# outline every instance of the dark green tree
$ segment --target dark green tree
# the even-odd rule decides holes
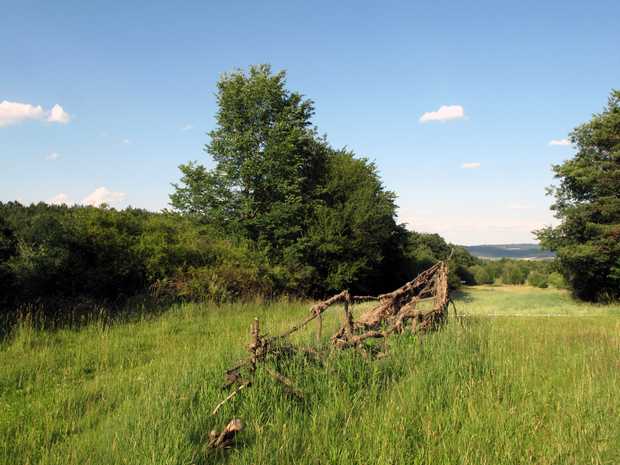
[[[577,298],[593,301],[601,301],[620,298],[620,91],[612,91],[607,105],[601,113],[593,115],[590,121],[576,128],[570,135],[570,140],[577,148],[577,152],[573,158],[553,167],[556,178],[560,180],[560,184],[549,189],[549,194],[556,196],[552,208],[561,224],[555,228],[549,227],[536,232],[542,246],[556,252],[560,269]]]
[[[394,282],[386,283],[393,275],[389,262],[398,252],[392,239],[397,233],[397,226],[394,219],[396,210],[395,194],[385,189],[381,181],[374,163],[362,158],[355,158],[352,152],[345,150],[331,151],[327,165],[326,178],[320,198],[314,209],[314,219],[308,230],[309,260],[316,268],[322,279],[322,286],[327,292],[347,288],[355,291],[370,292]]]

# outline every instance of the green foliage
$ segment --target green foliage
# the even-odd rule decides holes
[[[530,286],[544,288],[550,286],[558,288],[565,288],[565,283],[563,277],[557,270],[559,266],[557,260],[521,260],[504,258],[500,260],[480,260],[475,266],[470,266],[469,271],[473,274],[475,284],[493,284],[500,281],[504,284],[520,285],[526,283]]]
[[[180,166],[182,177],[171,197],[171,203],[176,210],[224,231],[231,236],[249,240],[275,271],[277,280],[285,290],[303,295],[325,294],[346,288],[354,292],[373,293],[396,287],[439,259],[448,257],[450,248],[441,237],[425,237],[423,241],[395,222],[396,210],[395,195],[384,188],[375,165],[347,150],[334,150],[312,125],[313,102],[286,88],[285,72],[273,73],[268,65],[251,66],[248,72],[238,71],[224,75],[218,83],[216,127],[210,134],[211,140],[205,149],[216,164],[211,170],[195,162]],[[464,250],[458,249],[450,282],[455,288],[463,281],[473,281],[467,269],[472,257]]]
[[[407,259],[407,266],[413,270],[413,274],[418,274],[435,263],[439,260],[445,260],[449,259],[449,286],[453,289],[459,288],[462,283],[467,284],[475,284],[475,280],[470,267],[480,262],[462,247],[447,243],[442,237],[437,234],[410,232],[406,232],[406,240],[405,255]]]
[[[487,266],[481,265],[475,265],[470,268],[471,273],[473,274],[474,278],[476,284],[493,284],[495,280],[493,275]]]
[[[521,264],[512,262],[508,262],[503,268],[501,278],[503,284],[519,285],[524,284],[527,278],[527,272]]]
[[[304,241],[309,261],[317,271],[319,279],[324,283],[324,290],[331,292],[346,288],[368,292],[377,288],[376,283],[381,281],[386,270],[384,263],[393,235],[398,231],[394,219],[395,211],[394,194],[384,189],[378,175],[376,166],[364,159],[356,159],[351,151],[331,151],[327,166],[326,182],[322,190],[322,194],[313,214],[314,220],[309,226]]]
[[[130,296],[152,291],[158,296],[188,299],[205,299],[218,301],[274,294],[277,289],[276,271],[270,268],[266,259],[256,252],[248,241],[231,240],[209,226],[195,222],[191,218],[169,213],[154,213],[133,209],[120,211],[105,208],[50,206],[43,203],[26,207],[16,203],[0,204],[0,217],[4,223],[0,231],[0,267],[3,304],[4,311],[30,304],[46,306],[54,310],[89,301],[120,305]]]
[[[531,286],[541,288],[548,288],[548,276],[538,271],[531,271],[527,277],[527,283]]]
[[[267,250],[270,256],[281,257],[287,253],[287,248],[300,239],[311,218],[325,169],[328,147],[317,136],[311,125],[311,118],[314,112],[313,103],[300,95],[285,88],[285,72],[272,74],[269,65],[251,66],[248,74],[239,71],[224,75],[218,83],[217,102],[219,108],[216,117],[217,126],[210,134],[211,142],[204,148],[217,164],[212,171],[197,164],[182,165],[182,186],[176,186],[176,192],[171,195],[171,204],[180,212],[200,215],[204,221],[225,226],[228,231],[240,233],[258,243]]]
[[[594,301],[620,299],[620,91],[612,91],[607,106],[602,113],[594,115],[590,121],[576,128],[570,135],[572,143],[577,146],[577,152],[573,158],[553,168],[560,185],[550,188],[549,193],[555,196],[555,202],[552,208],[562,223],[554,228],[550,227],[536,232],[542,245],[556,252],[562,273],[578,298]]]
[[[559,289],[564,289],[568,286],[564,278],[561,273],[557,272],[553,272],[549,274],[548,279],[548,283],[550,287],[553,287]]]

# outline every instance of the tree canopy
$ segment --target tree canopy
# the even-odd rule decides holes
[[[570,140],[578,149],[573,158],[553,167],[559,185],[550,188],[548,193],[556,198],[552,208],[561,224],[555,228],[549,227],[536,232],[543,246],[556,252],[562,272],[577,297],[587,300],[598,301],[620,298],[620,91],[611,91],[607,105],[601,113],[593,115],[590,121],[576,128],[570,135]]]
[[[218,84],[216,126],[205,149],[216,165],[211,169],[195,162],[180,166],[182,177],[171,197],[171,204],[179,212],[197,216],[207,223],[220,225],[223,230],[249,239],[275,263],[281,267],[296,289],[314,292],[326,292],[346,287],[368,291],[395,285],[394,261],[402,260],[403,249],[397,241],[403,238],[403,228],[396,223],[395,195],[384,188],[375,164],[348,151],[333,149],[324,137],[320,137],[312,123],[314,112],[313,102],[286,88],[285,72],[273,73],[268,65],[251,66],[248,72],[238,71],[223,75]]]

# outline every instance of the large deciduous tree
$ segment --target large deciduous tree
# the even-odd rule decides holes
[[[216,126],[205,149],[216,164],[210,169],[196,163],[181,165],[182,177],[171,197],[171,205],[179,211],[199,217],[206,222],[219,225],[232,236],[239,235],[251,240],[281,271],[286,288],[303,293],[321,293],[343,288],[366,289],[394,286],[394,282],[384,283],[389,275],[386,266],[397,259],[399,230],[395,222],[394,194],[384,189],[375,166],[366,160],[355,158],[351,152],[331,148],[324,137],[319,137],[312,121],[314,111],[313,102],[286,88],[285,72],[272,73],[269,65],[252,66],[248,72],[238,71],[223,76],[218,83]]]
[[[182,212],[200,215],[207,221],[225,225],[228,231],[242,234],[259,243],[272,254],[277,254],[299,238],[309,219],[325,169],[327,147],[317,136],[311,121],[314,112],[313,103],[298,93],[287,91],[284,72],[272,73],[268,65],[251,66],[248,73],[238,71],[224,75],[218,82],[216,128],[209,133],[211,139],[204,149],[214,160],[215,166],[211,171],[196,163],[181,165],[182,185],[175,185],[176,191],[171,197],[171,205]]]
[[[576,297],[586,300],[600,301],[620,298],[620,91],[612,91],[607,105],[600,114],[595,114],[590,121],[576,128],[570,135],[570,140],[577,148],[577,152],[573,158],[553,167],[556,178],[560,180],[559,185],[550,188],[548,192],[556,197],[552,208],[561,224],[555,228],[549,227],[536,232],[542,246],[556,252],[562,270]]]

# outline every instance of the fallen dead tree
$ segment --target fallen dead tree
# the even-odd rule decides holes
[[[394,291],[376,296],[353,296],[346,290],[312,306],[308,316],[300,322],[281,334],[274,336],[261,333],[259,320],[255,318],[251,330],[251,341],[248,347],[249,357],[226,371],[224,389],[235,386],[231,393],[214,408],[213,415],[227,402],[252,384],[252,379],[259,363],[265,362],[267,357],[278,359],[287,358],[297,353],[314,360],[320,360],[322,354],[314,348],[302,348],[294,346],[287,338],[307,326],[314,320],[318,321],[317,337],[321,339],[323,314],[335,305],[343,304],[343,324],[331,338],[332,346],[337,349],[355,348],[367,356],[366,342],[372,339],[385,339],[394,334],[403,332],[420,333],[436,329],[445,323],[447,316],[449,299],[448,288],[448,266],[446,261],[440,261]],[[265,371],[277,382],[281,384],[285,392],[299,399],[303,399],[303,394],[295,385],[294,381],[265,365]],[[378,302],[375,306],[360,315],[356,320],[353,316],[353,304],[371,301]],[[419,305],[423,302],[431,305]]]

